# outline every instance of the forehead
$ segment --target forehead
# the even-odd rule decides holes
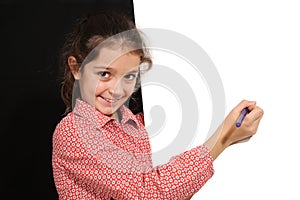
[[[119,70],[123,71],[130,70],[137,68],[139,65],[141,60],[139,54],[136,52],[130,51],[127,49],[120,49],[106,48],[102,48],[99,52],[95,59],[91,61],[88,65],[91,67],[96,68],[106,68]]]

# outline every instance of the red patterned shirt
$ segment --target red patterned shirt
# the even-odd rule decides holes
[[[93,107],[81,100],[77,100],[74,110],[61,120],[61,121],[56,127],[53,137],[53,147],[52,162],[54,179],[57,191],[60,199],[92,200],[125,199],[185,199],[197,192],[212,176],[214,172],[213,167],[213,160],[208,150],[205,146],[200,146],[192,149],[172,158],[168,163],[155,167],[152,166],[150,141],[144,126],[143,117],[141,114],[134,115],[129,109],[124,106],[120,108],[122,118],[120,122],[99,112]]]

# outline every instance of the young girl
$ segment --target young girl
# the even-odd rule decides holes
[[[128,105],[134,106],[133,96],[140,86],[139,79],[141,73],[151,67],[151,59],[140,34],[135,28],[134,23],[124,16],[113,12],[103,12],[96,15],[91,15],[82,20],[70,36],[63,49],[64,71],[64,77],[61,90],[62,98],[66,105],[66,115],[56,127],[53,137],[53,153],[52,157],[53,171],[56,188],[60,199],[188,199],[200,189],[214,174],[213,162],[224,149],[231,145],[248,139],[256,133],[260,120],[263,115],[263,110],[257,106],[255,102],[244,100],[233,109],[213,135],[202,145],[185,152],[173,158],[166,164],[153,168],[151,160],[151,151],[149,139],[144,126],[142,113],[133,114]],[[250,110],[241,127],[236,128],[235,123],[240,113],[246,106]]]

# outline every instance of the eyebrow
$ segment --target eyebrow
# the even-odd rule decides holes
[[[112,69],[112,68],[104,66],[94,66],[94,68],[99,69]]]
[[[138,70],[133,70],[127,73],[136,73],[140,70],[136,69]]]
[[[101,69],[110,70],[114,71],[114,69],[110,67],[102,66],[94,66],[95,69]],[[134,69],[134,70],[127,72],[127,74],[130,73],[136,73],[140,70],[138,69]]]

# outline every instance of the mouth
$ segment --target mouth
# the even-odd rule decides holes
[[[121,98],[115,99],[108,98],[101,96],[100,96],[102,99],[109,103],[114,103],[118,102]]]

